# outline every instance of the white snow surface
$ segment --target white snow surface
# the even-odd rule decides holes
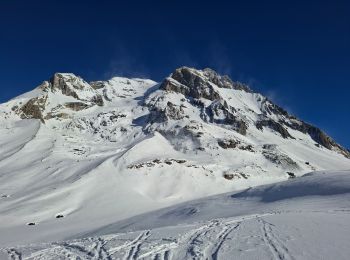
[[[0,245],[3,249],[0,258],[25,259],[208,259],[231,259],[231,254],[240,259],[317,259],[337,254],[337,259],[345,259],[349,252],[347,238],[349,234],[349,177],[350,161],[337,151],[316,145],[309,135],[288,128],[294,139],[285,139],[270,129],[259,130],[253,126],[263,108],[261,94],[213,86],[249,125],[245,136],[225,126],[204,121],[198,109],[182,94],[159,89],[159,84],[151,80],[116,77],[101,83],[103,87],[97,88],[72,74],[61,73],[69,91],[76,91],[76,97],[58,89],[48,89],[49,83],[45,82],[34,90],[0,105]],[[36,96],[43,100],[42,114],[45,121],[21,116],[19,108]],[[169,102],[175,107],[183,109],[184,118],[161,121],[161,113],[149,120],[151,111],[167,111]],[[218,146],[218,140],[239,140],[239,146],[227,149]],[[300,176],[312,171],[319,172],[270,186],[254,187],[288,180],[288,171]],[[86,108],[75,111],[64,105],[73,102],[85,104]],[[267,151],[283,159],[278,163],[271,162],[264,155]],[[103,105],[95,105],[95,96],[103,96]],[[232,197],[233,192],[246,190]],[[231,193],[207,198],[225,192]],[[204,104],[210,100],[201,99]]]
[[[134,217],[95,230],[87,234],[81,234],[81,238],[66,241],[4,248],[0,251],[4,258],[21,259],[348,259],[350,252],[349,242],[350,228],[350,171],[339,172],[314,172],[295,179],[236,192],[223,194],[184,203]],[[26,227],[32,231],[36,226]]]

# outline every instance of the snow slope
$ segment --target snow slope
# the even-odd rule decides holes
[[[222,193],[235,191],[288,179],[290,174],[300,176],[311,171],[350,169],[349,152],[320,130],[290,115],[260,94],[252,91],[245,85],[235,82],[208,69],[198,70],[184,67],[176,70],[160,84],[148,79],[131,79],[116,77],[107,81],[87,82],[73,74],[58,73],[35,89],[0,105],[0,246],[5,247],[75,238],[137,215],[191,200]]]
[[[21,257],[21,259],[234,259],[348,259],[349,254],[350,216],[350,171],[340,172],[315,172],[295,179],[233,193],[229,193],[184,203],[132,218],[101,228],[83,236],[84,238],[69,241],[5,248],[1,250],[3,256]]]

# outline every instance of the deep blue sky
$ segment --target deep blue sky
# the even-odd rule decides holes
[[[350,147],[350,1],[260,1],[189,1],[102,1],[63,1],[36,1],[0,0],[0,102],[4,102],[14,96],[31,89],[56,72],[72,72],[88,80],[106,79],[115,75],[148,77],[159,81],[177,67],[184,65],[200,68],[210,67],[233,78],[250,84],[252,88],[265,94],[294,114],[322,128],[343,145]]]

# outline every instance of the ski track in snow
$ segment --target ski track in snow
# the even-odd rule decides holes
[[[278,260],[317,259],[315,254],[301,254],[296,247],[291,246],[290,242],[295,241],[291,232],[291,226],[277,224],[282,219],[288,220],[288,214],[299,214],[302,219],[305,211],[291,211],[285,212],[277,211],[273,212],[217,219],[189,224],[182,224],[174,226],[169,226],[148,230],[119,233],[69,241],[0,249],[0,258],[2,253],[7,255],[9,259],[37,260],[41,259],[108,260],[120,259],[127,260],[143,259],[162,260],[176,260],[189,259],[196,260],[203,259],[208,260],[231,259],[254,259],[274,259]],[[318,212],[322,214],[333,214],[333,212]],[[339,259],[346,259],[343,254]]]
[[[224,228],[217,238],[217,241],[211,251],[212,252],[211,256],[213,260],[214,260],[218,259],[218,255],[223,244],[226,240],[228,236],[231,232],[235,230],[240,226],[240,222],[239,221],[236,225],[228,226]]]
[[[142,259],[163,260],[204,259],[208,260],[231,259],[272,259],[280,260],[308,259],[348,259],[348,239],[350,230],[348,226],[350,201],[348,194],[337,194],[342,186],[336,187],[334,196],[316,196],[288,201],[281,201],[271,205],[265,203],[263,208],[248,196],[242,199],[238,197],[234,198],[237,204],[231,204],[232,196],[227,194],[217,197],[186,204],[182,204],[135,217],[110,228],[103,232],[97,231],[89,235],[91,237],[44,244],[32,244],[25,246],[12,246],[0,249],[0,259],[10,259],[37,260],[41,259],[108,260],[118,259],[129,260]],[[322,179],[324,181],[314,181],[319,189],[328,191],[330,186],[322,186],[326,179],[327,184],[335,180],[337,176],[327,179],[323,175],[317,175],[316,180]],[[235,210],[247,204],[250,210],[237,215],[232,215],[219,207],[223,202],[227,203],[224,209]],[[271,194],[271,186],[252,189],[250,194],[255,195],[263,189],[263,194]],[[288,181],[288,187],[302,187],[305,179],[301,178],[298,185]],[[342,174],[343,178],[339,185],[349,185],[348,176]],[[280,195],[281,189],[275,189],[273,196]],[[187,214],[194,209],[201,214]],[[131,229],[124,229],[128,223],[132,223]]]
[[[150,235],[150,231],[149,230],[142,233],[133,241],[125,259],[128,260],[137,259],[140,252],[140,250],[142,245]]]
[[[173,259],[194,259],[192,260],[206,259],[210,260],[225,259],[221,255],[224,245],[233,245],[239,239],[240,233],[245,228],[240,229],[242,223],[247,222],[249,226],[258,223],[261,227],[262,235],[266,244],[273,254],[273,259],[285,259],[290,260],[294,259],[289,253],[287,247],[273,230],[273,225],[261,218],[275,213],[247,216],[240,218],[216,219],[200,224],[199,222],[194,228],[179,235],[178,239],[152,237],[153,235],[150,230],[138,232],[135,238],[123,239],[120,237],[129,233],[112,235],[94,238],[90,238],[69,242],[51,243],[47,248],[36,251],[26,256],[22,257],[21,249],[25,250],[28,248],[6,249],[9,259],[56,259],[59,255],[63,259],[110,260],[115,259],[131,260],[140,259],[168,260]]]
[[[279,238],[273,230],[273,225],[266,221],[262,218],[258,218],[258,222],[261,224],[261,228],[263,235],[264,240],[269,247],[275,259],[286,260],[294,260],[294,259],[290,254],[288,249],[284,242]]]
[[[240,223],[235,221],[231,223],[232,222],[221,222],[218,220],[213,220],[207,225],[202,227],[196,231],[186,244],[188,245],[186,259],[217,259],[220,249],[222,245],[226,240],[228,235],[234,230],[239,227]],[[208,234],[212,232],[214,234]]]

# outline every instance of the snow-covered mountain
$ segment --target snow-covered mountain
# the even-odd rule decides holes
[[[143,79],[131,79],[116,77],[108,81],[87,82],[73,74],[57,73],[50,79],[31,91],[0,105],[0,180],[0,245],[8,246],[26,243],[72,238],[126,218],[186,201],[220,193],[241,190],[253,186],[281,181],[313,171],[350,169],[350,152],[341,146],[319,129],[293,116],[244,84],[236,82],[209,69],[199,70],[183,67],[176,70],[160,83]]]

